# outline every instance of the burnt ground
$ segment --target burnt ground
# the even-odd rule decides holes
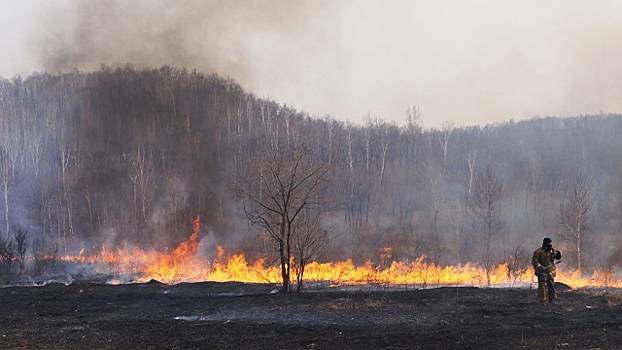
[[[0,288],[0,349],[341,349],[590,349],[622,349],[622,305],[614,293],[601,291],[563,291],[556,306],[542,308],[535,300],[535,291],[528,289],[445,288],[401,291],[374,290],[361,291],[329,289],[288,295],[272,294],[273,286],[232,283],[200,283],[169,286],[156,283],[125,285],[77,284],[72,285],[52,284],[41,287],[20,287]]]

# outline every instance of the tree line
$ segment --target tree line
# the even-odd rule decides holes
[[[456,127],[448,123],[438,128],[422,128],[416,105],[405,111],[406,121],[402,126],[369,116],[364,123],[343,122],[328,116],[312,116],[287,105],[252,95],[230,79],[172,67],[137,70],[130,66],[116,69],[105,67],[90,73],[35,74],[28,77],[0,80],[0,261],[15,261],[18,234],[34,255],[97,250],[103,245],[135,244],[145,247],[169,248],[187,237],[193,218],[199,216],[218,242],[233,251],[243,250],[252,257],[271,253],[289,276],[288,258],[329,260],[352,257],[355,262],[372,261],[380,264],[389,247],[393,259],[412,259],[422,255],[442,265],[475,262],[488,266],[521,257],[538,246],[543,236],[553,236],[557,245],[566,250],[568,263],[583,269],[610,268],[618,263],[622,217],[622,138],[622,118],[618,115],[582,116],[570,118],[549,117],[484,126]],[[288,176],[294,186],[309,169],[314,176],[300,186],[319,186],[306,200],[296,197],[290,213],[273,206],[260,207],[270,195],[279,196],[281,192],[270,192],[269,182]],[[271,226],[271,208],[281,214],[279,227]],[[306,171],[297,174],[291,167],[297,156]],[[302,233],[288,243],[287,226]],[[307,257],[308,250],[294,247],[312,246],[317,253]],[[284,260],[280,251],[290,249]],[[301,220],[298,229],[292,215]],[[283,172],[267,176],[277,168]]]

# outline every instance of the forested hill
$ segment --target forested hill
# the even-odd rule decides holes
[[[279,103],[254,97],[230,79],[167,67],[139,71],[130,67],[89,73],[73,72],[59,75],[37,74],[24,79],[0,80],[0,231],[12,230],[13,225],[26,226],[32,237],[43,239],[45,244],[70,249],[77,245],[90,249],[105,244],[136,243],[169,247],[189,235],[192,218],[200,214],[206,236],[214,234],[214,242],[236,249],[247,247],[259,236],[248,224],[230,187],[239,164],[258,152],[304,144],[330,168],[330,205],[324,208],[322,224],[331,233],[326,258],[379,259],[384,247],[392,247],[392,258],[410,258],[423,254],[444,263],[481,260],[486,235],[471,204],[479,175],[489,173],[503,184],[498,211],[500,221],[492,236],[492,246],[499,255],[521,245],[529,251],[538,246],[543,235],[553,235],[559,244],[571,251],[572,241],[561,242],[563,228],[558,219],[561,204],[579,175],[585,177],[593,203],[584,232],[585,263],[593,266],[612,262],[622,226],[622,118],[617,115],[564,118],[545,118],[483,127],[424,129],[418,124],[416,111],[410,111],[407,125],[399,126],[373,119],[362,125],[345,123],[329,118],[316,118]]]

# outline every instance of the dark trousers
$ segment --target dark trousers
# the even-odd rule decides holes
[[[538,299],[543,303],[547,302],[547,298],[549,302],[554,302],[556,299],[556,293],[554,281],[554,277],[546,273],[537,273],[538,283]]]

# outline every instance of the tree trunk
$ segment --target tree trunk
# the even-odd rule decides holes
[[[287,228],[286,252],[286,277],[288,288],[288,292],[289,290],[289,286],[291,271],[291,246],[290,242],[291,236],[291,223],[288,223]]]
[[[577,236],[576,241],[577,261],[577,269],[580,275],[582,274],[581,254],[581,238],[580,234],[578,235]]]
[[[284,243],[280,241],[279,245],[280,257],[281,266],[282,282],[282,292],[284,293],[288,293],[289,291],[289,278],[286,265],[287,264],[285,254],[285,250]]]
[[[8,191],[8,184],[6,181],[4,184],[4,196],[5,212],[5,216],[6,230],[5,233],[8,240],[9,237],[9,210]]]
[[[386,159],[389,143],[388,145],[388,142],[383,145],[382,153],[381,168],[379,181],[379,185],[382,186],[384,177],[386,163]]]
[[[299,271],[297,275],[297,287],[296,292],[300,292],[302,288],[303,282],[304,271],[306,263],[303,259],[300,259],[299,264],[300,264],[299,269]]]

